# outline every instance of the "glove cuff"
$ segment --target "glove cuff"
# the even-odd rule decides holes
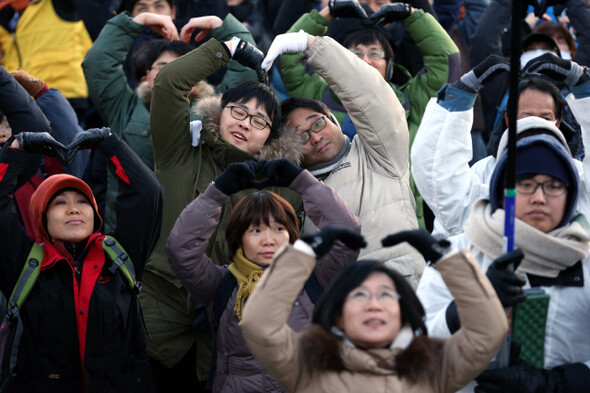
[[[233,58],[236,51],[241,40],[239,37],[234,37],[229,41],[231,42],[231,46],[230,53],[231,58]]]
[[[475,74],[476,73],[472,70],[466,74],[462,76],[458,82],[461,82],[465,88],[460,87],[456,84],[455,87],[468,91],[475,93],[477,93],[483,86],[479,81]]]

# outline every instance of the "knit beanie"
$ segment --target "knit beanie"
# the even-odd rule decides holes
[[[77,191],[86,196],[94,211],[94,231],[99,230],[102,225],[102,219],[99,214],[97,204],[93,194],[89,186],[83,181],[76,177],[66,174],[57,174],[49,177],[42,182],[31,197],[29,208],[33,222],[43,237],[49,239],[50,237],[44,224],[44,217],[48,204],[56,194],[65,189],[72,189]]]
[[[547,175],[563,181],[567,188],[567,203],[563,218],[558,227],[565,225],[570,221],[576,210],[578,197],[579,179],[577,171],[573,164],[573,160],[564,146],[553,136],[541,134],[527,137],[517,141],[515,172],[516,179],[530,178],[538,174]],[[503,192],[506,182],[506,172],[507,150],[504,150],[498,161],[490,181],[490,202],[493,211],[501,207],[504,196]]]

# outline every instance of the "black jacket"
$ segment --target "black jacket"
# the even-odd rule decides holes
[[[77,260],[82,273],[76,274],[72,266],[49,240],[45,238],[44,253],[40,274],[33,289],[20,311],[23,329],[15,371],[11,376],[6,392],[149,392],[152,388],[148,361],[145,349],[145,332],[136,294],[118,273],[109,273],[111,259],[105,256],[101,246],[102,234],[96,231],[90,236],[86,248]],[[133,262],[138,280],[160,233],[162,192],[155,176],[125,144],[112,134],[97,148],[109,158],[109,164],[119,181],[119,193],[116,204],[117,228],[112,235],[120,242]],[[32,154],[5,146],[0,153],[0,245],[3,251],[0,255],[0,289],[6,294],[10,294],[33,243],[20,228],[19,217],[15,215],[11,200],[18,173],[25,167]]]

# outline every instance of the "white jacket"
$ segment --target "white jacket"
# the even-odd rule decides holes
[[[471,131],[473,120],[473,108],[461,111],[449,111],[437,103],[436,98],[432,98],[428,104],[421,124],[411,149],[412,173],[415,182],[423,198],[435,215],[435,233],[440,234],[455,235],[462,232],[463,224],[471,211],[471,207],[476,200],[489,197],[489,181],[497,160],[493,156],[489,156],[475,163],[471,168],[468,164],[472,157]],[[576,99],[573,93],[566,97],[573,113],[581,127],[584,145],[587,150],[590,146],[590,97]],[[583,163],[574,159],[580,178],[580,188],[578,208],[585,216],[590,217],[590,167],[590,152],[587,152]]]
[[[541,287],[550,297],[547,319],[545,341],[545,370],[564,364],[580,362],[585,363],[590,369],[590,335],[588,335],[588,324],[590,320],[590,257],[582,260],[584,287],[574,287],[546,286]],[[424,271],[418,287],[417,294],[426,312],[426,324],[429,336],[445,338],[451,335],[446,322],[446,308],[453,299],[440,274],[433,267],[426,267]],[[480,265],[482,271],[486,272],[493,260],[470,243],[465,233],[448,238],[453,247],[460,249],[469,249]],[[459,392],[471,392],[476,384],[472,382]],[[523,288],[531,288],[527,278],[527,283]]]
[[[423,257],[411,246],[404,244],[391,248],[382,248],[381,239],[391,233],[418,228],[414,198],[409,185],[409,134],[404,110],[390,86],[377,71],[329,37],[316,37],[314,44],[305,52],[309,64],[315,72],[324,78],[341,101],[359,133],[353,138],[350,152],[324,181],[338,192],[361,221],[363,234],[368,243],[367,248],[361,250],[359,258],[379,260],[386,263],[408,278],[416,286],[425,264]],[[302,233],[314,233],[317,229],[307,219]]]

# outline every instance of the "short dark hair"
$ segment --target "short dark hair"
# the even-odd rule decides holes
[[[386,37],[377,30],[373,29],[362,29],[364,30],[359,30],[352,33],[347,36],[342,45],[346,48],[354,47],[358,45],[363,45],[367,46],[371,44],[378,43],[382,46],[385,53],[385,60],[387,61],[391,60],[393,63],[394,59],[394,53],[392,48],[389,42]]]
[[[270,134],[267,142],[276,137],[280,122],[281,114],[281,110],[280,101],[275,91],[269,86],[263,83],[251,81],[244,81],[225,91],[221,98],[221,107],[222,109],[231,102],[240,103],[245,103],[249,101],[253,98],[257,100],[257,105],[263,107],[266,111],[272,124]]]
[[[259,191],[248,195],[243,198],[235,205],[230,214],[226,228],[226,239],[228,246],[228,255],[232,259],[236,252],[242,245],[242,237],[251,224],[258,225],[262,223],[266,225],[270,225],[269,218],[271,216],[280,224],[284,225],[289,235],[289,243],[293,243],[299,238],[299,228],[297,216],[294,209],[289,202],[282,197],[275,193],[270,191]]]
[[[326,104],[320,101],[306,98],[291,97],[282,101],[281,106],[281,124],[285,124],[289,115],[297,109],[304,108],[309,109],[316,112],[321,113],[331,118],[330,111]]]
[[[121,9],[131,12],[138,1],[141,1],[139,0],[124,0],[122,6],[123,8]],[[169,3],[170,7],[173,7],[175,4],[175,0],[164,0]]]
[[[574,38],[570,32],[565,26],[560,23],[550,21],[546,21],[537,26],[534,30],[534,32],[541,33],[545,34],[551,37],[558,37],[563,38],[566,42],[570,50],[571,57],[574,58],[577,49]]]
[[[154,40],[150,40],[146,41],[148,57],[147,56],[148,67],[150,67],[163,53],[167,52],[171,52],[179,57],[185,55],[193,49],[188,44],[184,42],[179,40],[169,41],[165,39],[158,39]]]
[[[337,320],[341,317],[344,302],[351,291],[361,285],[371,273],[383,273],[390,277],[394,284],[397,292],[400,296],[399,302],[402,325],[409,324],[416,335],[428,334],[424,321],[425,311],[420,301],[407,281],[402,275],[389,268],[381,262],[373,260],[359,260],[346,266],[334,276],[327,288],[325,289],[314,310],[312,323],[320,325],[326,332],[331,332],[331,328],[336,325]]]
[[[554,110],[556,118],[557,119],[561,118],[563,113],[563,109],[565,102],[557,86],[553,83],[542,77],[533,75],[520,81],[518,87],[518,96],[520,97],[521,93],[526,90],[532,90],[537,91],[551,95],[553,99],[554,103]]]

